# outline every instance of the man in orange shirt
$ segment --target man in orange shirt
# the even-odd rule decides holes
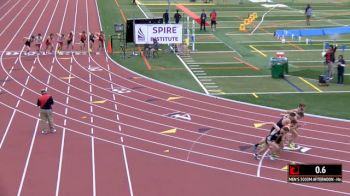
[[[216,31],[216,27],[217,21],[216,23],[217,19],[217,14],[215,10],[214,10],[210,13],[211,23],[211,29],[212,31]]]
[[[37,102],[37,106],[41,107],[40,108],[40,120],[41,118],[40,124],[41,132],[42,134],[46,134],[50,132],[47,131],[47,128],[49,128],[51,133],[57,132],[56,131],[54,127],[52,115],[52,106],[54,103],[53,99],[51,95],[47,94],[47,90],[43,89],[41,91],[41,95],[38,99]]]

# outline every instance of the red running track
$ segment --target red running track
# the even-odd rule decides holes
[[[350,175],[350,145],[349,122],[310,116],[305,117],[298,144],[312,148],[307,153],[293,152],[282,152],[280,158],[274,161],[265,158],[260,162],[253,159],[251,152],[239,151],[239,146],[253,144],[268,133],[266,129],[256,129],[252,127],[253,122],[270,121],[277,121],[280,111],[211,97],[173,87],[142,77],[125,69],[113,61],[103,52],[96,54],[34,55],[14,55],[13,51],[23,51],[23,38],[40,32],[46,36],[51,32],[65,32],[74,31],[76,36],[81,31],[96,32],[101,29],[95,0],[5,0],[0,7],[0,66],[1,91],[0,98],[1,117],[0,128],[0,196],[27,195],[43,196],[52,195],[139,195],[145,196],[198,195],[204,196],[221,195],[263,195],[280,193],[284,195],[350,195],[349,179]],[[281,168],[293,161],[299,163],[343,163],[343,184],[294,184],[286,183],[287,175]],[[38,109],[35,105],[39,90],[46,87],[55,99],[54,112],[54,119],[57,129],[56,134],[42,135],[38,129]],[[191,120],[172,119],[166,115],[175,112],[189,113]],[[177,129],[176,134],[161,134],[162,130]],[[175,100],[168,101],[168,97],[182,97]],[[93,103],[102,100],[103,104]]]

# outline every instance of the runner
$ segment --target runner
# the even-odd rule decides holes
[[[279,129],[283,127],[284,126],[289,125],[294,118],[295,121],[295,118],[296,114],[294,113],[290,113],[292,114],[284,114],[283,116],[276,124],[279,128]],[[265,139],[263,137],[263,139],[259,141],[259,142],[254,145],[253,150],[255,152],[259,146],[259,145],[263,145],[265,143]],[[275,128],[273,125],[270,131],[271,134],[275,129]]]
[[[52,33],[46,38],[45,43],[46,47],[45,48],[45,53],[44,51],[45,55],[50,47],[50,51],[52,54],[53,50],[53,42],[54,34]]]
[[[57,33],[57,42],[58,44],[57,53],[60,54],[63,48],[64,39],[65,35],[63,34]]]
[[[105,40],[105,36],[103,31],[99,31],[101,32],[97,34],[98,36],[99,45],[99,49],[100,51],[104,49]]]
[[[287,113],[291,113],[296,112],[296,113],[301,112],[305,112],[305,109],[306,105],[302,103],[300,103],[297,108],[290,110],[287,111]]]
[[[42,35],[40,34],[42,33],[38,33],[38,34],[35,38],[34,43],[35,41],[35,45],[37,50],[36,50],[38,54],[40,53],[40,49],[43,39]]]
[[[265,144],[258,152],[254,151],[254,157],[257,161],[259,159],[259,155],[263,152],[269,148],[270,152],[269,156],[271,160],[274,160],[276,158],[273,156],[272,155],[277,153],[280,149],[280,146],[284,135],[289,132],[290,129],[289,126],[284,126],[281,128],[276,124],[272,122],[266,122],[261,124],[266,125],[272,125],[274,128],[275,129],[271,132],[269,134],[264,140]]]
[[[68,34],[67,39],[67,49],[69,49],[70,45],[72,50],[73,50],[74,46],[72,42],[73,42],[73,38],[74,36],[72,31]]]
[[[85,44],[87,37],[86,32],[84,31],[78,35],[80,35],[80,43],[81,45],[80,48],[82,52],[84,48],[85,50]]]
[[[24,37],[25,43],[24,42],[25,48],[25,53],[23,54],[28,55],[26,54],[30,51],[31,47],[31,44],[34,40],[35,37],[33,36],[29,37]]]
[[[89,43],[90,45],[89,52],[92,52],[93,50],[93,45],[96,38],[96,36],[92,33],[90,33],[89,36]]]

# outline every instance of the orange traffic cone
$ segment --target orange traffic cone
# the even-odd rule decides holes
[[[108,54],[111,54],[113,52],[112,49],[111,41],[109,41],[108,44],[107,50]]]

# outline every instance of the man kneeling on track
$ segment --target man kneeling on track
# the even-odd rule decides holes
[[[278,152],[280,148],[280,145],[282,141],[284,135],[289,132],[289,128],[290,129],[288,125],[281,128],[276,124],[272,122],[267,122],[265,123],[261,123],[264,125],[273,125],[273,126],[275,129],[271,132],[269,134],[265,139],[265,144],[258,152],[254,151],[254,156],[256,160],[258,160],[260,154],[269,148],[270,152],[270,159],[272,160],[276,159],[271,155]]]

